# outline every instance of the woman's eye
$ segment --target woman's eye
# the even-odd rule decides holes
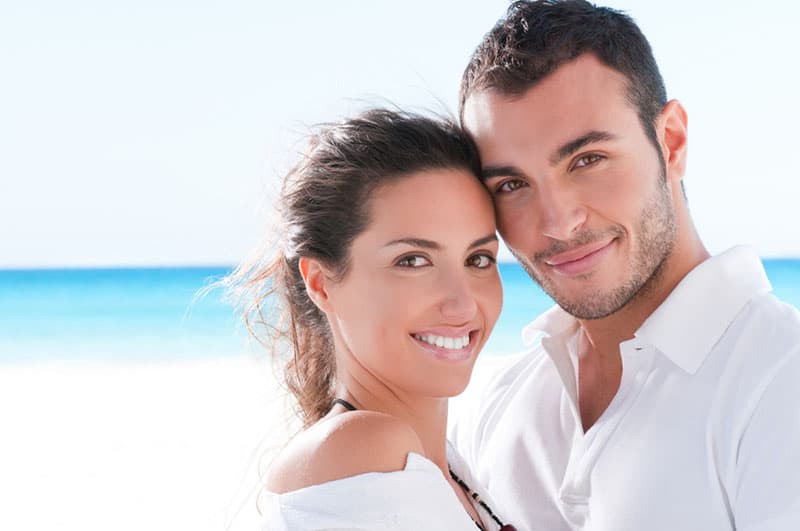
[[[507,193],[512,192],[526,185],[524,181],[517,179],[509,180],[500,183],[496,188],[496,193]]]
[[[573,169],[578,168],[586,167],[591,165],[601,160],[604,156],[597,154],[589,154],[581,156],[577,159],[573,165]]]
[[[479,254],[471,256],[468,260],[468,265],[481,269],[485,269],[490,267],[497,261],[493,256],[486,254]]]
[[[416,268],[425,266],[430,265],[430,261],[426,258],[420,255],[409,255],[402,258],[396,262],[396,265],[401,267]]]

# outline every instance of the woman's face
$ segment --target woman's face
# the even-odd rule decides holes
[[[350,370],[349,363],[359,365],[358,373],[370,375],[395,392],[433,397],[452,396],[461,392],[467,384],[477,354],[485,342],[500,312],[502,301],[502,290],[495,261],[498,245],[491,198],[476,177],[466,170],[448,169],[417,172],[377,189],[372,195],[367,206],[370,221],[366,229],[353,241],[350,251],[350,267],[343,279],[328,286],[329,306],[327,313],[335,338],[340,369]]]

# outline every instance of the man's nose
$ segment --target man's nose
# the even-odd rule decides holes
[[[539,211],[540,223],[540,230],[546,236],[555,240],[566,241],[572,239],[585,223],[588,215],[587,210],[578,197],[577,193],[566,186],[560,185],[551,185],[539,188],[539,195],[536,207]]]

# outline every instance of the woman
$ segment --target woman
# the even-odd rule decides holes
[[[498,245],[491,199],[478,179],[479,159],[471,141],[454,125],[413,115],[375,109],[349,121],[328,126],[315,136],[303,158],[285,179],[279,204],[283,224],[281,250],[274,261],[238,271],[255,302],[249,314],[261,315],[270,296],[278,295],[286,313],[285,328],[273,341],[287,340],[292,356],[286,368],[286,380],[300,407],[305,427],[272,463],[266,485],[265,529],[422,529],[455,530],[498,529],[502,524],[485,499],[478,503],[472,490],[477,487],[446,440],[447,399],[466,388],[477,354],[485,342],[501,309],[502,293],[495,262]]]

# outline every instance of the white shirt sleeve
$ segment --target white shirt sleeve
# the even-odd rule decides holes
[[[442,531],[472,531],[477,528],[439,468],[421,454],[409,453],[405,469],[394,472],[371,472],[334,480],[283,494],[264,493],[263,531],[417,531],[427,529]]]
[[[756,406],[739,444],[735,463],[734,490],[731,502],[737,531],[779,531],[800,529],[800,345],[784,359],[786,360],[776,369],[773,379],[767,385]]]

